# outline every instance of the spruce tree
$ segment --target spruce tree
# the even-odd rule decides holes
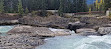
[[[23,14],[24,12],[24,10],[22,6],[22,2],[23,1],[19,0],[18,8],[18,12],[19,14]]]
[[[59,16],[63,16],[64,8],[64,2],[63,4],[64,0],[60,0],[60,6],[58,12]]]
[[[4,12],[4,0],[0,0],[0,13]]]
[[[18,6],[18,0],[4,0],[4,12],[12,13],[16,12],[14,13],[18,12],[18,8],[17,10]]]
[[[28,8],[25,8],[25,14],[28,14],[29,12]]]
[[[47,5],[48,4],[46,4],[48,0],[41,0],[41,16],[47,16],[47,11],[46,13]]]
[[[83,0],[82,7],[82,12],[87,12],[88,11],[88,7],[86,2],[88,1],[84,0]]]

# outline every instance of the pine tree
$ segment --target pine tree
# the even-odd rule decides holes
[[[25,8],[25,13],[28,14],[29,12],[28,8]]]
[[[86,2],[88,1],[84,0],[83,1],[83,6],[82,4],[83,8],[83,12],[87,12],[88,11],[88,7]]]
[[[12,13],[16,12],[14,13],[18,12],[18,8],[17,10],[18,6],[18,0],[4,0],[4,12]]]
[[[22,2],[23,1],[19,0],[18,9],[19,14],[23,14],[24,12],[23,13],[24,10],[22,6]]]
[[[4,8],[5,12],[13,12],[11,13],[16,12],[20,12],[18,13],[23,14],[23,10],[24,12],[26,11],[22,9],[26,9],[26,6],[30,12],[32,11],[43,10],[41,11],[50,10],[59,10],[59,13],[70,13],[74,12],[72,13],[81,12],[86,12],[88,10],[87,7],[86,0],[4,0]],[[2,5],[1,3],[0,5]]]
[[[46,4],[48,0],[41,0],[42,4],[41,2],[41,11],[42,15],[40,16],[45,16],[43,17],[47,16],[47,11],[46,13],[47,5],[48,4]]]
[[[0,13],[4,12],[4,0],[0,0]]]
[[[41,10],[46,10],[47,8],[47,0],[41,0]]]
[[[64,2],[63,4],[64,0],[60,0],[60,6],[58,11],[59,15],[59,16],[63,16],[64,8]]]

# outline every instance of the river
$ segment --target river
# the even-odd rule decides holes
[[[46,43],[45,44],[38,47],[35,49],[111,49],[111,35],[99,36],[77,36],[79,35],[75,36],[71,35],[73,36],[60,36],[58,37],[45,39]]]
[[[14,26],[0,26],[0,31],[1,35],[0,33],[1,36],[7,35],[6,32],[10,31]]]
[[[59,36],[52,38],[46,38],[45,41],[46,43],[40,46],[35,48],[36,49],[111,49],[111,35],[97,36],[91,35],[93,36],[83,36],[75,35],[72,35],[68,36]],[[15,26],[0,26],[0,33],[3,33],[1,34],[2,36],[7,34],[5,33],[7,32],[13,28]],[[54,28],[53,32],[55,30]]]

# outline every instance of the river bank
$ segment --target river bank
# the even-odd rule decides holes
[[[111,31],[110,30],[111,30],[111,25],[110,25],[111,23],[110,23],[110,19],[109,18],[97,18],[97,17],[71,17],[71,18],[65,18],[65,17],[55,16],[56,15],[48,16],[48,17],[40,17],[41,16],[31,17],[31,16],[20,16],[18,17],[15,15],[15,17],[14,16],[10,16],[6,14],[1,14],[0,18],[2,19],[0,20],[0,25],[12,25],[11,29],[10,26],[9,27],[5,27],[4,26],[0,28],[1,35],[3,35],[4,32],[1,31],[5,31],[5,33],[6,35],[5,36],[0,36],[0,43],[2,44],[0,46],[1,49],[6,48],[6,49],[12,49],[13,47],[14,49],[19,49],[20,48],[20,49],[35,49],[35,47],[38,47],[40,49],[44,48],[44,47],[40,48],[38,46],[42,47],[40,45],[44,45],[47,44],[47,41],[44,40],[47,40],[47,36],[49,39],[50,37],[55,37],[55,38],[52,38],[51,44],[55,44],[53,42],[58,43],[56,41],[58,41],[58,42],[62,42],[63,41],[63,42],[67,42],[67,40],[69,40],[70,38],[69,36],[73,35],[72,36],[75,36],[75,34],[80,36],[80,37],[82,37],[80,38],[81,39],[81,38],[88,38],[89,39],[89,37],[88,36],[93,35],[95,38],[97,35],[98,37],[107,37],[103,35],[110,35],[111,34]],[[68,45],[67,44],[70,44],[74,42],[71,42],[71,43],[66,43],[66,48],[68,46],[71,47]],[[66,39],[64,40],[64,36],[66,36]],[[58,41],[58,39],[60,38],[61,40]],[[62,49],[63,45],[59,45],[62,46],[61,49]],[[62,37],[58,37],[58,36],[62,36]],[[55,39],[56,37],[58,37],[57,39]],[[56,47],[60,49],[60,47]],[[67,39],[69,37],[69,39]],[[74,37],[76,39],[76,37]],[[63,38],[63,40],[61,38]],[[55,39],[55,41],[53,39]],[[108,41],[110,41],[110,39]],[[75,42],[77,42],[76,40]],[[79,44],[80,42],[78,42]],[[72,46],[71,48],[73,48]],[[77,39],[78,39],[78,36]],[[92,38],[91,38],[92,41]],[[72,39],[71,40],[73,41]],[[60,43],[63,44],[63,43]],[[55,45],[52,45],[55,46]],[[92,47],[95,48],[95,47]],[[103,39],[101,38],[101,39]],[[85,46],[83,45],[83,46]],[[51,47],[49,46],[49,47]],[[4,16],[4,17],[3,17]],[[72,38],[72,37],[71,37]],[[50,40],[49,41],[50,41]],[[64,41],[63,40],[64,40]],[[66,40],[66,41],[65,41]],[[82,40],[81,40],[82,41]],[[83,42],[84,43],[84,42]],[[50,44],[50,43],[49,43]],[[74,43],[75,44],[75,43]],[[90,43],[91,44],[91,43]],[[108,44],[109,45],[109,44]],[[47,46],[47,45],[46,45]],[[75,45],[76,46],[76,45]],[[89,45],[88,45],[89,46]],[[51,48],[50,48],[51,49]],[[78,49],[79,49],[79,48]]]
[[[84,29],[80,31],[80,33],[76,34],[75,32],[70,30],[64,29],[60,29],[48,28],[42,27],[42,30],[41,27],[35,27],[23,25],[15,25],[13,26],[4,26],[0,27],[1,28],[0,32],[4,33],[3,32],[5,31],[7,35],[3,36],[0,36],[0,42],[1,40],[0,44],[1,42],[0,48],[2,49],[7,48],[5,49],[10,49],[14,48],[19,49],[19,48],[24,49],[44,49],[46,48],[51,49],[53,48],[54,45],[54,47],[62,49],[64,45],[66,45],[64,48],[65,48],[65,47],[69,49],[70,48],[68,47],[73,48],[71,45],[67,45],[68,44],[72,44],[72,43],[76,46],[78,45],[74,42],[80,41],[82,41],[77,43],[86,43],[86,44],[81,45],[82,47],[83,45],[82,49],[83,48],[88,49],[90,46],[91,45],[89,44],[94,45],[92,44],[94,42],[95,44],[96,40],[98,43],[98,40],[100,44],[97,45],[91,46],[92,48],[93,49],[93,48],[98,49],[96,48],[98,47],[102,47],[98,45],[103,45],[104,43],[105,42],[106,42],[104,46],[106,47],[104,48],[110,48],[109,45],[110,47],[110,42],[107,41],[110,41],[110,35],[108,35],[108,38],[107,35],[99,36],[96,35],[98,34],[92,35],[94,34],[89,34],[90,32],[93,33],[96,31],[89,29],[90,30],[86,29],[86,30]],[[105,29],[106,28],[102,29],[104,28],[101,29],[100,27],[99,31],[102,32],[100,31],[104,32],[106,30],[106,32],[104,33],[108,34],[110,33],[107,33],[111,30],[107,30],[107,28]],[[86,42],[90,40],[91,42],[92,40],[92,43],[87,44],[88,43]],[[76,48],[74,49],[79,49],[79,46]],[[100,39],[102,39],[103,42],[102,43]],[[51,45],[52,47],[50,47],[50,45],[51,43],[53,45]],[[80,34],[82,31],[83,33],[84,34]],[[57,45],[57,41],[58,43],[60,45]],[[85,48],[84,46],[87,45]],[[106,43],[108,42],[109,44]],[[110,29],[109,27],[108,29]],[[96,47],[94,46],[98,46]],[[85,34],[87,35],[84,35]],[[47,38],[48,37],[50,38]],[[69,43],[66,43],[67,42]],[[109,46],[106,46],[107,45]],[[59,47],[60,46],[62,47]]]

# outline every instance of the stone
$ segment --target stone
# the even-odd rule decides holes
[[[101,27],[98,29],[98,33],[102,35],[111,34],[111,27]]]
[[[88,28],[80,28],[82,29],[77,29],[76,32],[79,33],[86,31],[89,32],[96,32],[96,30]]]
[[[27,34],[21,33],[23,34],[17,34],[9,35],[1,37],[0,36],[1,40],[0,38],[1,43],[0,41],[1,45],[0,43],[0,49],[34,49],[34,47],[44,44],[44,39],[40,39],[40,37],[38,36],[34,37],[30,36],[33,34]]]
[[[67,32],[66,34],[66,31],[57,31],[55,32],[50,30],[49,28],[45,27],[35,27],[29,26],[19,25],[21,26],[16,26],[11,30],[8,32],[6,33],[11,34],[15,34],[28,33],[34,33],[35,35],[44,36],[48,37],[47,36],[49,37],[52,36],[57,36],[66,35],[70,35],[72,33]],[[69,31],[69,30],[68,29],[68,31]]]
[[[87,36],[91,35],[95,35],[99,36],[101,35],[96,32],[95,32],[83,31],[85,32],[78,33],[78,35]]]
[[[83,29],[78,29],[76,30],[77,34],[85,36],[92,35],[99,35],[96,31],[96,30],[88,28],[81,28]]]
[[[68,26],[68,29],[76,31],[76,29],[78,29],[84,27],[84,25],[87,23],[82,23],[79,21],[78,21],[74,23],[70,22]]]

